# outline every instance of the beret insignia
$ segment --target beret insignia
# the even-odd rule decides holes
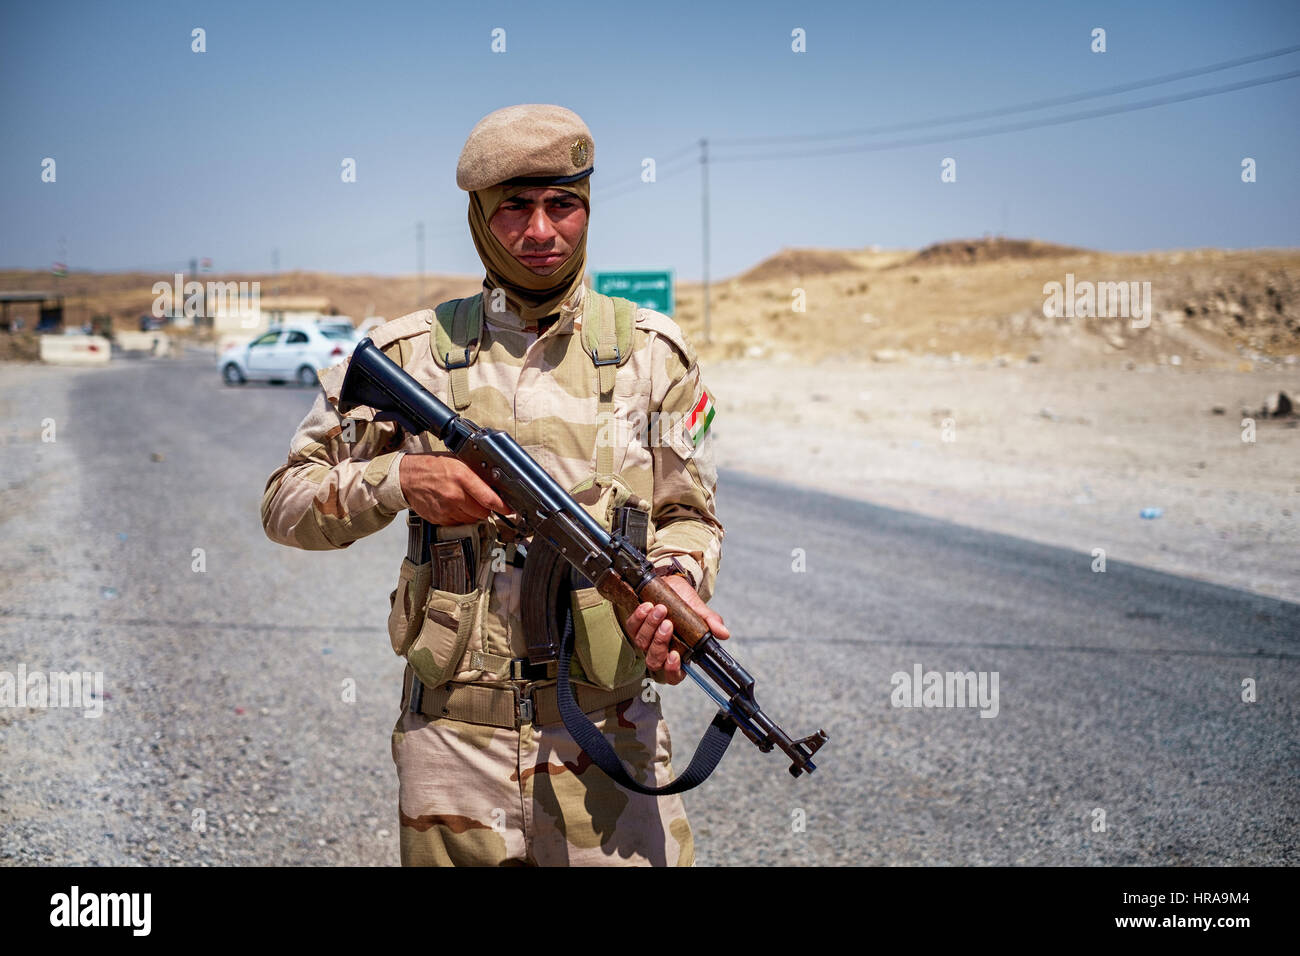
[[[589,154],[589,148],[587,143],[584,139],[579,139],[570,146],[570,158],[574,167],[580,169],[586,166]]]

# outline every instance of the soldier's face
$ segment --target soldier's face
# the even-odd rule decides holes
[[[542,276],[550,275],[557,271],[572,254],[581,241],[587,224],[587,209],[580,198],[564,190],[537,186],[501,203],[489,222],[491,231],[509,252],[533,272]]]

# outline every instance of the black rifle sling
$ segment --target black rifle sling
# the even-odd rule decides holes
[[[571,615],[566,618],[559,655],[557,697],[560,714],[566,729],[578,745],[606,775],[628,790],[646,795],[671,795],[693,789],[709,777],[727,750],[737,726],[724,710],[718,711],[697,747],[690,764],[676,779],[661,787],[647,787],[637,782],[628,774],[616,752],[600,731],[582,711],[576,701],[570,677],[570,662],[574,644],[574,627]]]

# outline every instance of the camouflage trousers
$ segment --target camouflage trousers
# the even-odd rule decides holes
[[[680,796],[656,797],[631,793],[614,783],[581,751],[561,723],[539,727],[524,723],[517,731],[404,712],[393,729],[392,752],[399,779],[400,852],[402,865],[496,866],[501,865],[575,866],[694,865],[693,837]],[[671,741],[657,698],[650,703],[638,696],[588,715],[610,741],[633,777],[643,784],[663,785],[671,780]]]

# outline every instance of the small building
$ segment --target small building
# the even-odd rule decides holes
[[[47,291],[0,291],[0,330],[11,331],[13,319],[22,318],[24,327],[32,327],[27,321],[29,316],[36,319],[35,330],[44,332],[55,331],[62,327],[64,316],[64,300],[61,293]],[[11,305],[15,314],[11,317]]]
[[[218,336],[239,333],[251,336],[274,324],[290,321],[303,321],[314,322],[330,311],[331,303],[327,297],[313,296],[261,296],[257,290],[252,291],[231,289],[227,295],[208,295],[213,330]]]
[[[280,323],[296,321],[315,322],[330,312],[331,303],[328,297],[298,296],[268,296],[261,299],[261,310],[270,323]]]

